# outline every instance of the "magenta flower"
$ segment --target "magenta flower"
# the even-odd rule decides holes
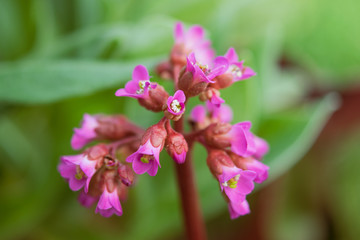
[[[234,219],[239,217],[240,216],[245,215],[250,213],[250,209],[247,200],[245,200],[241,202],[229,202],[228,204],[228,208],[230,215],[231,219]]]
[[[95,203],[99,200],[99,197],[95,197],[85,193],[84,191],[81,191],[78,197],[78,200],[82,206],[89,208]]]
[[[250,170],[256,172],[256,176],[254,180],[254,182],[258,183],[262,183],[264,181],[268,178],[268,173],[269,167],[261,162],[255,159],[250,158],[246,158],[245,160],[244,158],[243,164],[245,169]]]
[[[195,57],[195,53],[193,51],[187,58],[186,71],[191,72],[193,76],[194,82],[201,82],[214,83],[213,79],[217,76],[223,74],[228,68],[228,62],[225,58],[220,56],[215,58],[213,62],[211,64],[212,66],[207,65],[209,64],[199,62]]]
[[[186,98],[184,92],[181,90],[179,90],[175,92],[174,96],[170,96],[167,101],[168,112],[169,112],[174,115],[180,115],[184,113],[185,109],[185,104]]]
[[[253,171],[245,170],[240,169],[236,167],[229,167],[223,166],[223,170],[222,174],[218,176],[219,184],[220,182],[221,191],[225,192],[231,202],[241,202],[245,200],[246,195],[250,193],[254,188],[254,184],[253,182],[257,174]]]
[[[81,189],[85,185],[87,178],[87,177],[77,164],[70,163],[72,162],[61,161],[59,165],[58,166],[58,172],[59,170],[61,176],[67,180],[68,180],[70,189],[73,191],[77,191]]]
[[[230,140],[231,144],[231,151],[243,157],[248,157],[252,155],[256,152],[256,148],[254,139],[254,135],[250,132],[251,124],[251,122],[247,121],[243,122],[241,122],[234,125],[232,127],[229,133],[227,134]]]
[[[160,165],[159,158],[160,150],[161,152],[163,146],[162,144],[157,147],[154,147],[151,143],[150,137],[147,142],[145,144],[140,146],[138,150],[134,153],[127,157],[126,161],[128,162],[132,162],[132,165],[134,172],[138,174],[142,174],[146,172],[151,176],[155,176],[157,174],[158,168],[158,167],[162,167]]]
[[[149,79],[150,79],[150,77],[147,70],[145,66],[141,65],[138,65],[134,68],[131,81],[127,82],[124,89],[118,89],[115,94],[117,97],[126,96],[139,99],[140,98],[144,98],[148,97],[148,94],[149,88],[155,89],[158,85],[155,83],[151,83]]]
[[[74,129],[74,133],[71,140],[71,145],[74,150],[78,150],[82,148],[87,144],[95,139],[97,135],[95,131],[95,130],[99,125],[99,124],[95,115],[95,117],[88,114],[84,114],[83,120],[81,124],[81,128],[76,128]]]
[[[104,156],[108,155],[108,150],[106,146],[104,144],[101,144],[94,146],[85,151],[83,154],[68,156],[63,156],[61,157],[61,161],[67,164],[72,165],[76,165],[83,173],[86,177],[86,181],[84,190],[86,194],[88,192],[89,184],[92,177],[95,174],[96,170],[96,165],[103,160]],[[76,176],[79,178],[80,174]],[[60,168],[63,170],[63,167]]]
[[[100,197],[100,198],[96,208],[95,212],[100,214],[105,217],[109,217],[115,214],[119,216],[123,215],[122,214],[122,209],[119,198],[117,189],[116,188],[111,192],[110,193],[106,186],[105,185],[104,191]]]
[[[256,75],[256,74],[251,68],[244,66],[243,65],[244,61],[241,61],[239,62],[237,53],[235,52],[234,48],[230,48],[224,56],[228,61],[229,63],[229,67],[226,73],[228,73],[232,74],[233,78],[233,82],[234,82],[246,79],[251,77],[252,76]]]
[[[232,121],[233,115],[231,107],[225,104],[223,104],[219,107],[213,104],[209,101],[206,102],[206,107],[202,105],[198,105],[193,108],[190,115],[190,119],[195,122],[199,124],[200,126],[204,127],[209,124],[217,122],[228,123]]]
[[[231,122],[233,117],[233,113],[231,108],[229,105],[223,104],[220,106],[219,107],[215,105],[210,101],[207,101],[206,103],[206,107],[210,113],[212,119],[220,122],[229,123]]]
[[[186,32],[182,23],[181,22],[177,22],[174,29],[175,46],[182,48],[185,56],[189,54],[190,52],[194,52],[199,59],[205,61],[209,61],[214,58],[214,51],[211,47],[211,42],[205,38],[205,32],[203,28],[199,25],[195,25],[189,28]]]

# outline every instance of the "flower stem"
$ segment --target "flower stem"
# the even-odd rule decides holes
[[[185,225],[186,227],[187,239],[193,240],[192,239],[197,240],[206,239],[206,231],[204,222],[199,202],[199,198],[196,186],[193,168],[192,157],[191,157],[193,141],[190,138],[189,142],[188,140],[189,150],[187,154],[185,163],[175,165],[176,168],[177,180],[181,197],[181,199]],[[178,132],[183,134],[183,117],[178,121],[174,122],[174,129]]]

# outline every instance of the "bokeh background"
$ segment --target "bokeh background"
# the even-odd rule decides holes
[[[198,0],[169,1],[121,0],[0,0],[0,239],[184,239],[184,235],[172,160],[163,153],[161,169],[156,177],[140,176],[136,185],[130,192],[128,201],[123,203],[124,216],[106,219],[94,214],[94,209],[84,209],[77,201],[77,193],[71,191],[56,170],[59,156],[77,153],[70,148],[72,129],[78,125],[84,113],[123,113],[144,128],[159,120],[162,115],[145,112],[134,99],[116,98],[113,93],[130,79],[132,68],[141,63],[152,69],[161,60],[166,59],[173,42],[172,35],[173,24],[179,20],[188,24],[201,24],[206,28],[218,54],[222,56],[230,46],[235,47],[241,58],[258,72],[257,76],[222,91],[222,96],[234,109],[234,121],[252,120],[254,132],[269,141],[271,150],[264,160],[271,168],[269,179],[249,197],[252,214],[231,221],[215,180],[211,176],[205,164],[205,150],[196,145],[194,161],[202,207],[206,220],[209,239],[260,239],[279,240],[358,239],[360,235],[360,114],[359,110],[360,102],[360,2],[353,0]],[[154,79],[167,87],[169,83],[162,81],[153,73]],[[194,105],[199,102],[195,99],[190,104]]]

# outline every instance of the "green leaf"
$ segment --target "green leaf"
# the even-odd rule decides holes
[[[138,59],[138,61],[109,63],[101,62],[75,61],[68,60],[64,61],[36,62],[9,63],[0,65],[0,101],[28,104],[48,103],[72,97],[87,95],[97,91],[117,86],[121,87],[123,83],[131,79],[131,73],[136,64],[145,64],[150,70],[159,61],[159,57],[144,59]]]
[[[333,112],[337,109],[338,103],[337,95],[333,94],[329,94],[315,104],[298,109],[279,114],[271,115],[265,118],[265,121],[261,124],[258,132],[261,137],[267,140],[270,146],[270,151],[265,157],[264,162],[270,166],[269,176],[269,180],[265,181],[268,183],[276,178],[291,168],[296,162],[300,160],[309,149],[326,123]]]

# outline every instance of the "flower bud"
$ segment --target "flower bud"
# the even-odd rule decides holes
[[[171,128],[170,124],[168,124],[166,129],[168,134],[168,135],[165,142],[165,147],[168,153],[173,159],[176,163],[181,164],[185,162],[186,156],[188,149],[188,145],[183,135],[175,131]]]
[[[256,152],[256,148],[254,139],[254,135],[250,132],[251,122],[241,122],[232,126],[227,123],[219,123],[213,124],[208,127],[205,132],[205,139],[207,144],[219,148],[225,148],[230,147],[231,151],[241,156],[246,157],[253,155]]]
[[[119,166],[117,170],[118,172],[118,174],[123,184],[127,185],[125,186],[129,186],[133,185],[134,179],[135,178],[134,173],[132,169],[132,168],[127,165],[126,165],[119,164]]]
[[[233,75],[229,73],[225,73],[220,75],[215,78],[215,83],[211,83],[210,86],[211,87],[217,89],[223,89],[228,87],[232,85],[233,81]]]
[[[157,75],[164,79],[171,79],[173,75],[173,68],[171,63],[167,61],[165,61],[160,63],[156,66],[156,67],[155,71]]]
[[[223,173],[223,167],[234,167],[234,165],[231,159],[225,151],[218,149],[211,149],[208,154],[207,160],[207,164],[211,172],[214,176],[216,178]]]
[[[211,125],[206,129],[205,134],[205,139],[207,144],[211,146],[219,148],[223,148],[230,147],[231,145],[231,135],[227,134],[231,131],[232,127],[231,124],[227,123],[216,123]]]
[[[165,105],[169,96],[168,94],[162,86],[158,85],[155,89],[149,89],[148,96],[149,97],[143,98],[139,98],[138,101],[140,105],[151,111],[158,112],[162,111],[164,103]]]
[[[216,89],[211,87],[207,87],[206,90],[201,93],[199,97],[201,101],[205,101],[209,100],[209,102],[218,108],[222,105],[221,104],[225,102],[220,96],[220,92]]]

